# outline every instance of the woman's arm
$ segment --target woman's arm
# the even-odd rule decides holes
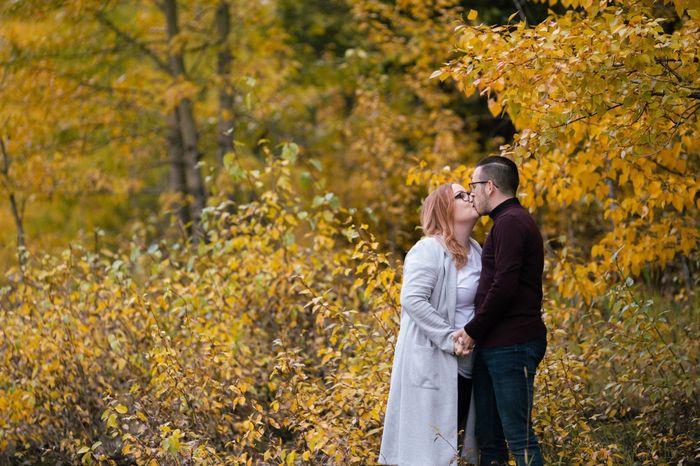
[[[418,242],[408,253],[404,262],[403,281],[401,291],[401,303],[402,307],[425,335],[440,349],[454,355],[455,344],[450,336],[455,331],[444,317],[440,316],[430,302],[430,297],[435,287],[441,262],[442,247],[424,240]]]

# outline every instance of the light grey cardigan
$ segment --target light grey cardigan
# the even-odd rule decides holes
[[[456,306],[457,270],[450,253],[438,237],[424,237],[413,246],[405,258],[401,296],[402,313],[392,369],[390,390],[378,463],[392,465],[439,466],[456,464],[457,450],[457,414],[458,394],[457,390],[458,362],[453,353],[454,345],[451,336],[456,329],[454,323]],[[465,436],[465,446],[462,456],[472,463],[477,463],[477,452],[474,434],[475,410],[472,396]],[[470,238],[470,245],[481,255],[481,248],[477,242]]]

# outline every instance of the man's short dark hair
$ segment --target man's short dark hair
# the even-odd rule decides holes
[[[501,156],[490,156],[479,161],[476,167],[481,167],[481,170],[484,175],[484,181],[490,179],[493,181],[504,194],[515,196],[519,183],[519,178],[517,166],[512,160]]]

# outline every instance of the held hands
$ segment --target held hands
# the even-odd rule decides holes
[[[464,329],[459,329],[452,334],[452,338],[454,343],[454,354],[457,356],[466,356],[470,354],[473,350],[474,346],[474,340],[468,335]]]

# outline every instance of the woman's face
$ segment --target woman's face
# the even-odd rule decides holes
[[[452,187],[455,205],[454,214],[454,222],[460,222],[475,221],[479,216],[475,208],[471,197],[466,194],[467,190],[462,185],[454,183]]]

